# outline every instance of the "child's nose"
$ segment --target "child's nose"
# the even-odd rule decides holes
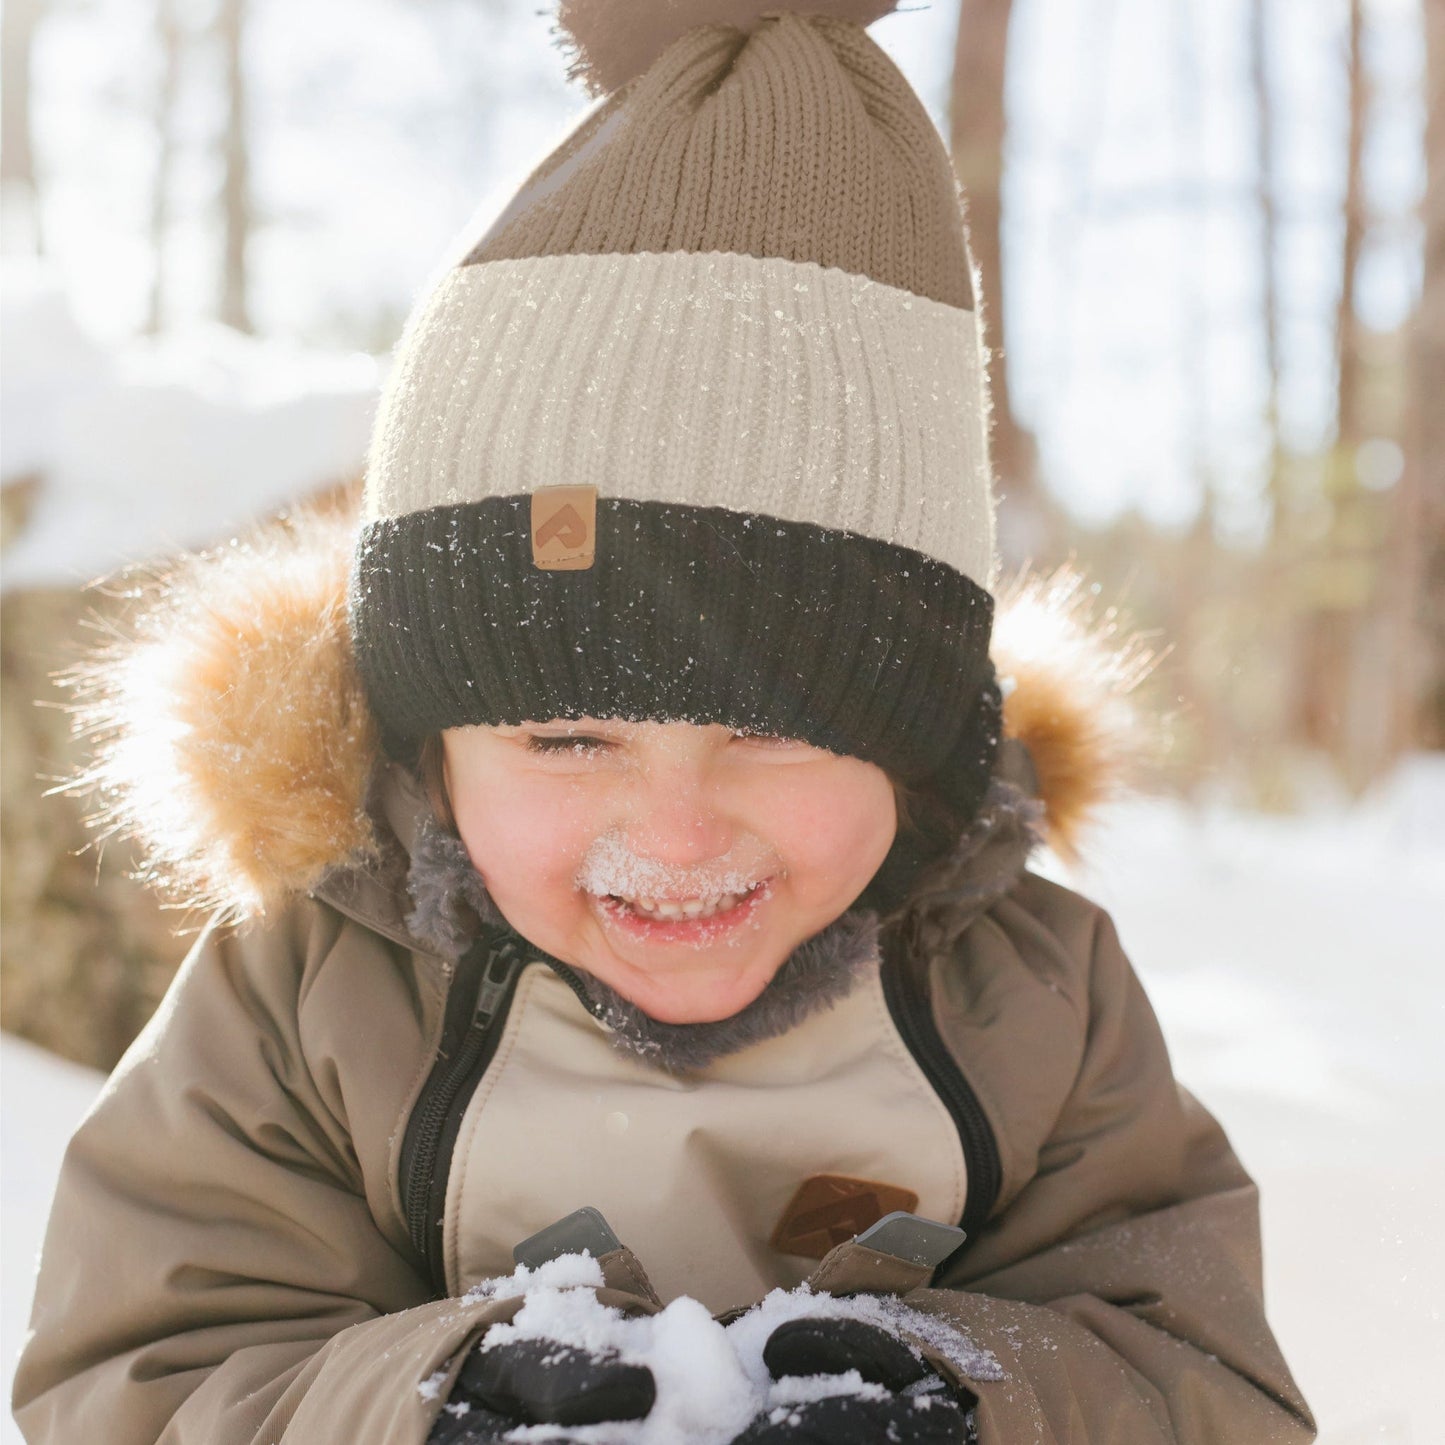
[[[734,843],[734,830],[718,804],[715,794],[698,778],[682,777],[673,769],[664,777],[653,779],[635,798],[627,831],[633,850],[662,863],[678,865],[702,862],[728,854]]]

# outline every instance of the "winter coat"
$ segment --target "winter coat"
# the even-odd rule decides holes
[[[1043,826],[1066,849],[1131,745],[1109,633],[1081,630],[1070,589],[1037,589],[999,610],[994,656],[1009,693],[998,772],[983,811],[948,858],[915,886],[906,926],[843,1002],[682,1080],[606,1047],[606,1029],[536,954],[521,959],[486,1049],[462,1084],[444,1081],[490,963],[475,913],[420,906],[429,811],[414,777],[381,758],[345,644],[344,595],[350,520],[313,517],[193,563],[165,584],[163,605],[99,674],[112,745],[98,781],[153,846],[155,867],[215,910],[155,1017],[122,1060],[66,1151],[13,1397],[30,1445],[422,1444],[469,1345],[517,1303],[461,1296],[527,1228],[596,1202],[653,1275],[660,1294],[712,1292],[718,1310],[807,1276],[829,1245],[853,1232],[848,1210],[792,1213],[793,1234],[767,1235],[768,1222],[808,1179],[881,1181],[965,1226],[968,1241],[932,1278],[903,1279],[907,1302],[962,1329],[993,1363],[973,1376],[982,1445],[1064,1442],[1094,1445],[1298,1445],[1316,1432],[1264,1317],[1257,1191],[1217,1122],[1175,1079],[1156,1018],[1105,910],[1025,867]],[[646,1284],[611,1266],[604,1300],[651,1310]],[[844,1291],[860,1262],[831,1252],[822,1283]]]

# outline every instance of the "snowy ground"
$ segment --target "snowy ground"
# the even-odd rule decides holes
[[[1439,1243],[1436,1211],[1445,1192],[1445,1053],[1439,1046],[1445,1007],[1439,924],[1445,889],[1445,757],[1421,757],[1365,808],[1303,820],[1276,820],[1212,810],[1197,818],[1173,804],[1141,803],[1116,809],[1094,840],[1089,871],[1072,877],[1054,865],[1044,870],[1108,905],[1163,1020],[1179,1075],[1219,1117],[1262,1188],[1268,1311],[1288,1360],[1321,1421],[1323,1445],[1429,1445],[1443,1436],[1442,1406],[1425,1388],[1445,1354],[1445,1247]],[[45,1209],[65,1136],[92,1099],[99,1079],[7,1037],[3,1049],[3,1353],[8,1373],[21,1340]],[[19,1440],[8,1419],[2,1445]]]
[[[1092,871],[1066,880],[1107,906],[1160,1014],[1179,1076],[1218,1117],[1261,1188],[1267,1304],[1272,1326],[1330,1445],[1432,1445],[1445,1438],[1445,1413],[1433,1384],[1445,1355],[1445,1249],[1437,1222],[1445,1187],[1445,1049],[1445,973],[1440,931],[1445,890],[1445,755],[1415,757],[1368,806],[1303,822],[1211,812],[1196,820],[1178,806],[1142,804],[1116,810],[1092,852]]]

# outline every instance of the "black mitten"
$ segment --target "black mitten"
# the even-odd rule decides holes
[[[967,1445],[976,1440],[970,1411],[977,1402],[970,1392],[953,1392],[908,1345],[881,1328],[855,1319],[804,1317],[778,1326],[764,1347],[763,1358],[773,1378],[839,1375],[855,1369],[863,1381],[889,1391],[883,1399],[844,1395],[773,1408],[757,1418],[735,1445],[805,1445],[813,1441],[836,1445],[869,1445],[878,1440],[898,1441],[902,1445]]]
[[[786,1322],[773,1331],[764,1347],[763,1359],[775,1381],[786,1376],[841,1374],[856,1369],[864,1381],[898,1392],[933,1372],[906,1344],[879,1327],[856,1319],[817,1317],[805,1317]]]
[[[494,1445],[503,1440],[506,1434],[516,1428],[518,1422],[474,1404],[455,1394],[439,1414],[427,1439],[426,1445]]]
[[[624,1363],[614,1354],[595,1354],[548,1339],[521,1339],[488,1349],[474,1348],[464,1364],[451,1397],[436,1421],[426,1445],[485,1445],[520,1424],[584,1425],[645,1418],[656,1398],[654,1376],[645,1366]]]
[[[973,1438],[962,1407],[946,1395],[890,1395],[881,1399],[842,1395],[801,1404],[776,1407],[757,1418],[733,1445],[877,1445],[884,1441],[905,1445],[964,1445]]]

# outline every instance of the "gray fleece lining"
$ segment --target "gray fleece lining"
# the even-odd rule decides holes
[[[436,819],[427,816],[421,824],[413,845],[406,887],[414,907],[404,921],[414,937],[440,955],[454,962],[462,956],[482,926],[507,927],[505,918],[496,907],[480,874],[476,871],[460,837],[442,828]]]
[[[1007,892],[1021,876],[1032,852],[1046,843],[1046,805],[1006,779],[993,778],[979,813],[948,854],[922,870],[910,889],[901,927],[912,949],[928,957],[948,953],[973,920]]]
[[[850,909],[795,948],[757,999],[730,1018],[708,1023],[668,1024],[653,1019],[603,982],[577,968],[596,1017],[608,1028],[615,1048],[672,1075],[691,1073],[718,1059],[788,1031],[814,1012],[831,1007],[851,992],[878,951],[879,918],[871,909]],[[1044,804],[996,775],[975,821],[961,834],[955,847],[922,872],[909,895],[905,925],[913,947],[948,948],[969,922],[1012,886],[1022,871],[1029,853],[1043,841]],[[428,817],[421,825],[410,859],[407,885],[413,908],[405,920],[414,937],[443,957],[456,961],[483,925],[507,926],[459,838]]]
[[[655,1020],[605,983],[586,973],[580,975],[600,1021],[611,1031],[613,1046],[671,1074],[682,1075],[702,1069],[713,1061],[787,1032],[812,1014],[833,1006],[852,991],[877,951],[878,918],[869,910],[850,910],[795,947],[758,997],[734,1015],[715,1022],[672,1024]]]

